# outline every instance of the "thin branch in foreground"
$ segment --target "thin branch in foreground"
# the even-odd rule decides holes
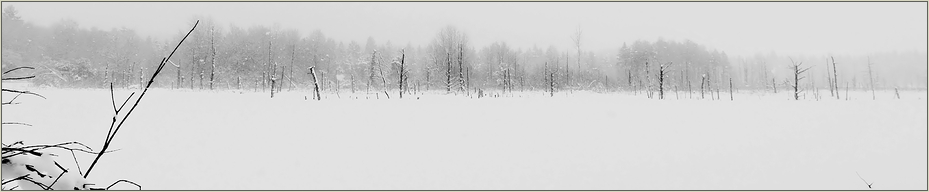
[[[186,39],[196,28],[199,23],[199,19],[197,21],[187,34],[183,37],[174,49],[168,56],[162,59],[155,71],[146,85],[142,92],[133,105],[122,119],[115,129],[105,142],[101,151],[105,151],[104,152],[98,153],[94,160],[88,169],[88,171],[84,174],[84,178],[87,178],[94,167],[102,156],[109,147],[113,139],[127,119],[138,105],[141,100],[147,92],[151,86],[158,74],[162,71],[164,67],[170,59],[180,46]]]
[[[47,98],[39,94],[32,92],[27,91],[23,91],[8,89],[0,89],[0,91],[16,93],[24,94],[28,94],[38,96],[44,99],[48,99]]]
[[[32,76],[18,77],[14,77],[4,78],[0,79],[1,80],[22,80],[34,78],[36,77],[33,74]]]
[[[58,177],[56,177],[56,178],[49,186],[44,189],[47,190],[52,190],[52,188],[57,182],[58,181],[60,180],[61,176],[63,176],[63,174],[67,173],[67,170],[64,170],[64,171],[60,173]]]
[[[18,97],[22,95],[22,93],[18,93],[20,94],[17,94],[14,98],[7,102],[2,103],[2,105],[5,105],[14,104],[13,101],[15,101]],[[17,104],[19,103],[14,103]]]
[[[79,175],[83,176],[82,170],[74,152],[75,151],[70,151],[72,155],[72,157],[76,166],[78,170],[78,174],[81,174]]]
[[[32,70],[36,69],[34,67],[24,66],[22,67],[18,67],[8,70],[4,72],[3,73],[3,74],[7,74],[20,69],[34,69]]]
[[[0,124],[1,125],[20,125],[29,126],[33,126],[33,125],[25,123],[15,122],[3,122],[1,123]]]

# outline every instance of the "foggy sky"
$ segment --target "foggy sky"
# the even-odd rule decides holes
[[[514,47],[530,48],[536,44],[542,50],[553,44],[563,50],[573,46],[570,36],[578,26],[583,30],[582,49],[591,50],[613,49],[639,39],[653,41],[661,37],[667,40],[689,39],[709,47],[725,51],[731,56],[773,52],[788,54],[856,54],[887,51],[912,51],[927,52],[927,2],[638,2],[341,2],[3,2],[2,7],[15,6],[24,20],[46,26],[66,18],[74,20],[82,27],[96,27],[105,31],[117,26],[135,29],[140,35],[163,39],[188,29],[189,21],[196,15],[211,16],[222,24],[233,24],[245,28],[255,25],[271,26],[277,24],[284,28],[297,28],[304,36],[317,29],[337,41],[355,41],[363,44],[370,35],[380,44],[389,41],[395,46],[426,45],[443,26],[453,25],[466,32],[474,46],[481,47],[496,41],[504,41]]]

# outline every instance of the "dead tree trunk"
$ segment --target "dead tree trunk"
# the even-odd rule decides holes
[[[459,77],[459,91],[466,91],[465,87],[464,86],[465,82],[464,82],[463,63],[463,44],[459,43],[459,49],[458,47],[459,54],[458,59],[458,63],[459,71],[458,69]]]
[[[554,73],[555,72],[551,71],[549,73],[549,81],[550,97],[553,97],[555,84],[555,78]]]
[[[794,98],[795,100],[799,100],[799,93],[801,92],[799,84],[799,81],[805,78],[805,77],[800,76],[804,73],[811,68],[802,68],[802,62],[796,63],[798,62],[794,62],[791,58],[791,62],[793,63],[792,69],[794,76],[794,81],[792,86],[791,86],[794,90]]]
[[[450,54],[447,50],[446,53],[446,93],[450,93],[451,91],[451,61]]]
[[[272,48],[272,43],[269,39],[268,56],[268,67],[267,71],[268,77],[267,75],[267,80],[269,83],[270,93],[270,97],[273,98],[274,94],[274,68],[275,68],[272,62],[272,54],[271,52]]]
[[[658,76],[659,82],[659,99],[664,99],[664,89],[663,84],[664,86],[664,81],[666,74],[666,69],[671,66],[669,65],[674,63],[669,63],[668,65],[664,65],[664,64],[659,65],[659,72]]]
[[[829,57],[833,59],[832,60],[833,68],[832,66],[833,72],[833,86],[836,92],[836,95],[837,99],[841,99],[838,92],[839,90],[837,83],[838,79],[837,78],[837,72],[836,65],[834,57]],[[847,97],[847,94],[846,95]]]
[[[320,94],[318,81],[317,76],[315,70],[315,66],[309,68],[309,72],[313,80],[315,97],[316,100],[321,100]]]
[[[405,58],[405,50],[401,50],[401,57],[399,73],[399,98],[402,99],[404,90],[404,84],[406,76],[405,75],[405,68],[404,64]]]
[[[703,74],[701,77],[701,85],[700,87],[701,99],[705,99],[704,91],[706,86],[705,85],[707,80],[706,78],[706,74]]]
[[[213,90],[214,86],[215,68],[215,55],[216,55],[214,39],[214,29],[212,25],[210,30],[211,36],[210,43],[211,41],[211,69],[210,73],[209,86],[210,90]]]
[[[772,85],[775,95],[777,92],[776,82],[774,78],[772,78]]]
[[[729,80],[729,87],[730,99],[731,101],[734,100],[733,95],[732,84],[732,80],[731,78],[727,79]]]

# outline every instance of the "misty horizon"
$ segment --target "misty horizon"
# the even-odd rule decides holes
[[[129,28],[144,37],[151,37],[159,41],[171,41],[196,19],[207,18],[213,19],[220,30],[234,26],[247,29],[256,26],[298,30],[301,36],[306,37],[318,30],[338,42],[364,42],[370,37],[379,42],[388,42],[400,46],[425,46],[435,36],[435,32],[447,26],[453,26],[463,31],[475,47],[483,47],[496,42],[505,42],[515,49],[543,49],[552,46],[562,49],[570,49],[574,46],[570,37],[578,28],[583,31],[582,48],[599,53],[613,54],[624,44],[630,44],[638,40],[655,41],[660,39],[681,42],[689,40],[732,56],[750,57],[759,54],[835,56],[901,52],[926,53],[926,6],[912,6],[915,2],[844,2],[840,3],[792,2],[675,2],[550,2],[528,3],[503,2],[288,2],[136,2],[4,2],[2,7],[15,6],[24,20],[46,27],[67,20],[75,21],[80,28],[108,31],[118,28]]]

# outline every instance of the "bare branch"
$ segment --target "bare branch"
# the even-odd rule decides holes
[[[3,74],[7,74],[17,70],[24,69],[34,69],[32,70],[36,69],[34,67],[24,66],[22,67],[18,67],[8,70],[4,72],[3,73]]]
[[[122,182],[129,183],[136,186],[141,190],[142,188],[141,186],[131,181],[127,180],[119,180],[113,183],[105,189],[108,190],[109,190],[109,189],[117,184]]]
[[[35,77],[33,74],[32,76],[18,77],[12,77],[6,78],[2,78],[2,80],[21,80],[35,78]]]
[[[5,92],[10,92],[14,93],[27,94],[38,96],[44,99],[46,99],[47,98],[39,94],[32,92],[27,91],[23,91],[8,89],[0,89],[1,90]]]
[[[98,153],[94,160],[88,169],[88,171],[84,174],[84,178],[87,178],[92,170],[99,160],[109,147],[113,139],[120,129],[121,127],[137,106],[149,89],[157,76],[162,70],[167,63],[176,51],[180,46],[186,39],[196,28],[199,23],[199,19],[197,21],[187,34],[183,37],[174,49],[169,55],[169,56],[162,59],[155,71],[146,85],[143,91],[137,99],[133,105],[122,119],[115,129],[105,142],[103,147],[101,150],[105,152]]]
[[[12,99],[8,102],[1,103],[3,104],[1,105],[17,104],[19,103],[13,103],[13,101],[15,101],[18,97],[22,95],[22,93],[17,94],[13,99]]]
[[[2,125],[20,125],[29,126],[33,126],[33,125],[25,123],[15,122],[2,122]]]

